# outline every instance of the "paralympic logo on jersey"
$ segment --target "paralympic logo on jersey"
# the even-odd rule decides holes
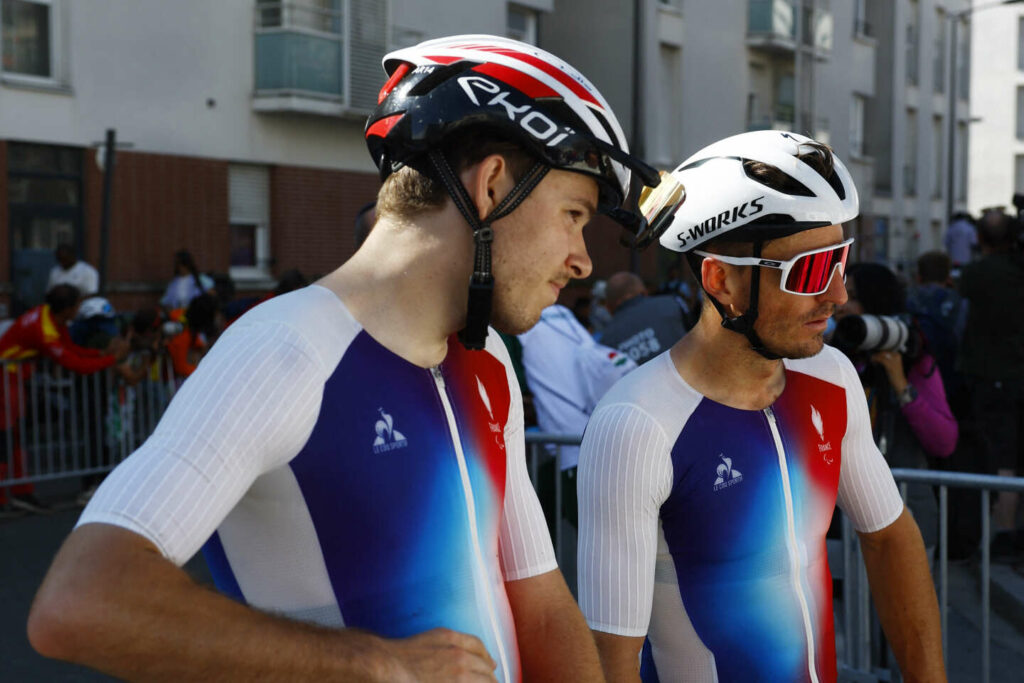
[[[408,442],[405,436],[400,432],[394,428],[394,421],[391,415],[385,412],[381,406],[377,409],[380,417],[375,424],[376,437],[373,443],[373,450],[376,454],[407,447]]]
[[[818,449],[822,456],[825,463],[831,465],[834,459],[831,453],[833,448],[830,441],[826,442],[824,431],[824,422],[820,412],[816,409],[814,405],[811,405],[811,421],[813,426],[818,434],[821,443],[818,444]]]

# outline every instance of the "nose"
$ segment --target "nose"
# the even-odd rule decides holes
[[[819,296],[820,300],[834,303],[837,308],[846,303],[848,299],[848,295],[845,287],[844,274],[838,264],[833,272],[832,278],[826,291]]]
[[[583,279],[590,275],[593,269],[593,265],[588,253],[582,231],[578,231],[574,236],[570,245],[570,249],[566,264],[572,274],[571,277],[575,279]]]

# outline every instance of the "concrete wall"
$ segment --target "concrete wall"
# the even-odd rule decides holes
[[[976,13],[972,18],[971,115],[975,119],[970,128],[968,207],[975,214],[985,207],[1002,205],[1009,207],[1015,180],[1015,156],[1024,154],[1024,142],[1016,138],[1017,88],[1024,85],[1024,72],[1018,70],[1017,54],[1019,18],[1024,15],[1024,10],[1014,7],[1005,7]]]

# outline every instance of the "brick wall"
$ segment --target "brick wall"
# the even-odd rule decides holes
[[[290,268],[298,268],[308,277],[325,274],[335,269],[354,253],[353,226],[356,213],[361,206],[375,198],[380,184],[377,174],[371,174],[295,167],[275,166],[271,172],[271,249],[275,264],[275,273],[279,274]]]
[[[229,249],[227,162],[186,157],[118,151],[112,195],[108,264],[108,282],[114,285],[118,283],[164,283],[173,277],[173,253],[180,249],[190,249],[201,271],[225,272],[229,267]],[[102,173],[94,163],[86,163],[83,179],[86,259],[98,267],[100,247],[100,222],[102,199]]]

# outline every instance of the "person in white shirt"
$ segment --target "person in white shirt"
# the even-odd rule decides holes
[[[47,286],[47,293],[59,284],[69,284],[78,289],[83,299],[97,293],[99,288],[99,278],[97,270],[87,263],[78,259],[74,249],[70,244],[60,244],[55,251],[55,256],[58,263],[51,269]]]
[[[527,384],[533,395],[539,428],[546,433],[581,435],[596,405],[613,384],[637,366],[628,356],[596,342],[568,308],[555,304],[544,309],[538,324],[518,337],[523,349],[522,358]],[[559,462],[563,480],[563,514],[574,527],[577,521],[575,475],[579,452],[578,446],[561,446]],[[553,536],[555,519],[555,459],[542,463],[538,473],[538,493]]]
[[[199,272],[191,253],[186,250],[181,250],[175,253],[174,262],[175,278],[170,281],[159,303],[169,310],[187,307],[192,300],[201,295],[214,289],[214,282],[212,278]]]

